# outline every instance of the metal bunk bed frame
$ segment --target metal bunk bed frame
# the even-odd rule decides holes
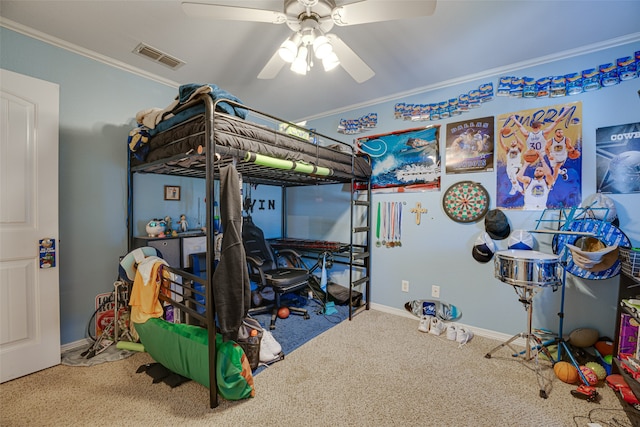
[[[350,269],[349,302],[355,287],[363,289],[364,301],[359,307],[349,306],[349,321],[355,314],[370,308],[370,247],[371,215],[370,208],[371,192],[370,179],[364,180],[355,176],[354,161],[356,154],[352,146],[343,142],[227,99],[214,100],[205,94],[176,109],[176,114],[199,103],[205,103],[205,129],[202,135],[205,144],[204,149],[190,152],[139,165],[132,166],[130,152],[128,158],[128,202],[127,211],[128,247],[130,252],[134,247],[133,200],[133,176],[138,173],[149,173],[199,178],[206,179],[206,200],[205,205],[207,237],[206,242],[206,261],[209,271],[213,271],[214,261],[214,239],[213,230],[214,206],[218,198],[214,182],[219,178],[220,167],[233,162],[244,181],[255,184],[276,185],[281,187],[283,196],[282,233],[286,238],[286,191],[287,187],[349,183],[351,188],[350,225],[351,230],[347,263]],[[347,149],[351,154],[351,175],[338,172],[325,176],[302,173],[292,170],[275,169],[246,162],[247,151],[216,144],[214,120],[219,102],[225,102],[236,108],[241,108],[271,121],[284,124]],[[160,294],[160,299],[171,304],[195,319],[206,322],[209,341],[209,398],[210,409],[218,406],[216,371],[216,327],[208,327],[215,324],[215,313],[213,301],[213,274],[208,274],[205,280],[181,269],[169,267],[170,271],[185,280],[205,285],[207,306],[205,318],[187,303],[179,303]],[[361,270],[358,279],[354,273],[354,269]],[[179,287],[183,282],[174,282]],[[281,133],[274,129],[273,133]]]

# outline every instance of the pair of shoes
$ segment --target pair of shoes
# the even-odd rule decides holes
[[[422,316],[419,323],[418,330],[425,333],[429,332],[432,316]]]
[[[455,341],[456,341],[457,337],[457,333],[458,329],[456,325],[449,325],[447,328],[446,336],[448,340]]]
[[[447,328],[444,322],[436,317],[432,317],[429,329],[429,333],[438,336],[442,334],[446,329]]]
[[[459,347],[461,347],[471,340],[474,335],[472,331],[468,329],[463,327],[459,327],[457,330],[456,336],[456,340],[459,344]]]

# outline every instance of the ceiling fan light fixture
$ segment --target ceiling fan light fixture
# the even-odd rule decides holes
[[[298,53],[295,59],[292,63],[290,69],[294,72],[302,75],[306,75],[308,68],[308,49],[304,46],[299,46]]]
[[[300,43],[300,36],[298,33],[294,33],[294,34],[284,41],[281,45],[278,51],[279,55],[284,61],[288,63],[292,63],[296,57],[298,51],[298,47]]]
[[[331,51],[327,56],[322,59],[322,61],[323,67],[325,72],[329,71],[337,67],[340,63],[340,62],[335,52]]]
[[[320,37],[316,37],[313,43],[313,49],[315,54],[318,59],[322,59],[326,57],[333,52],[333,48],[329,41],[327,37],[323,35],[318,36]]]

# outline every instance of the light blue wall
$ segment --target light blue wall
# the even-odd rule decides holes
[[[135,236],[144,236],[146,223],[151,219],[171,216],[174,229],[178,229],[178,222],[180,215],[185,214],[190,229],[199,229],[206,226],[205,208],[205,180],[196,178],[182,178],[173,176],[146,174],[135,174],[134,179],[133,221]],[[256,188],[249,190],[248,185],[243,185],[244,195],[251,198],[253,205],[253,209],[250,213],[255,223],[262,228],[267,238],[281,237],[282,191],[280,187],[260,185]],[[164,185],[181,185],[181,201],[164,201]],[[219,182],[215,182],[216,188]]]
[[[87,324],[93,312],[96,294],[112,291],[117,275],[118,257],[125,254],[127,249],[126,211],[127,177],[127,137],[135,122],[135,112],[151,106],[165,107],[175,95],[177,89],[150,80],[0,27],[0,66],[9,70],[60,84],[59,189],[60,242],[59,247],[61,331],[61,344],[77,341],[86,336]]]
[[[480,264],[471,257],[471,250],[476,237],[483,229],[483,222],[468,224],[455,223],[446,216],[442,207],[442,192],[458,181],[469,180],[481,182],[491,195],[491,208],[495,207],[496,172],[442,175],[442,191],[432,192],[374,195],[373,202],[394,201],[406,202],[406,208],[414,207],[418,202],[429,210],[418,227],[414,216],[403,218],[402,248],[372,248],[372,302],[399,309],[410,299],[431,298],[431,285],[441,286],[441,299],[458,305],[464,313],[461,322],[480,328],[512,334],[526,329],[525,313],[512,287],[494,278],[494,263]],[[329,136],[348,141],[354,138],[338,134],[336,130],[340,118],[357,118],[372,112],[378,113],[378,127],[372,132],[377,134],[431,124],[440,124],[440,148],[444,154],[446,123],[478,118],[581,100],[583,111],[583,199],[596,191],[595,132],[597,128],[640,121],[640,78],[596,91],[563,98],[548,99],[524,99],[497,97],[480,108],[450,119],[431,122],[407,122],[393,118],[393,107],[396,102],[431,103],[455,97],[491,80],[497,88],[497,78],[502,75],[540,76],[564,74],[610,62],[640,50],[640,42],[636,41],[630,44],[516,70],[501,70],[492,75],[453,84],[319,119],[311,120],[308,125]],[[564,333],[579,327],[595,327],[604,335],[613,336],[619,277],[605,280],[582,280],[568,274],[566,298]],[[616,204],[622,230],[636,246],[640,246],[640,194],[611,194]],[[534,299],[534,326],[557,331],[559,322],[560,293],[545,289]],[[534,229],[541,212],[506,211],[512,229]],[[294,221],[309,228],[318,214],[304,212],[306,193],[300,190],[295,197]],[[341,215],[339,223],[322,230],[348,236],[348,215]],[[541,252],[551,253],[549,236],[535,234]],[[410,293],[401,292],[401,280],[410,281]],[[506,241],[499,241],[499,249],[506,249]],[[312,194],[313,199],[324,196]]]
[[[60,84],[60,275],[62,345],[84,338],[96,294],[110,291],[117,274],[117,260],[127,249],[126,224],[126,137],[134,122],[134,113],[150,106],[165,107],[175,95],[176,88],[147,79],[0,27],[0,67]],[[524,312],[511,287],[494,279],[492,264],[480,265],[470,258],[471,245],[482,224],[456,225],[445,216],[441,207],[441,191],[398,195],[375,195],[374,201],[404,200],[410,208],[418,201],[429,209],[420,226],[406,218],[402,249],[373,249],[373,302],[400,309],[408,299],[429,297],[431,284],[440,284],[443,299],[458,304],[463,310],[463,322],[476,327],[506,333],[520,332],[525,326]],[[349,239],[348,190],[342,186],[299,188],[288,193],[288,235],[333,240]],[[565,99],[582,101],[585,140],[583,197],[595,192],[595,128],[633,122],[640,119],[640,104],[637,94],[640,84],[639,79],[612,88]],[[618,282],[616,278],[603,281],[568,280],[566,327],[595,326],[604,334],[612,335]],[[147,210],[141,209],[135,221],[138,230],[146,217],[187,214],[197,223],[198,194],[204,194],[203,183],[191,179],[160,176],[140,178],[144,188],[135,190]],[[583,69],[640,50],[640,43],[628,45],[522,70],[521,74],[544,75]],[[375,111],[379,114],[378,133],[411,127],[416,125],[391,119],[395,100],[314,121],[309,125],[342,141],[351,140],[335,132],[339,117],[353,118]],[[637,217],[640,207],[639,195],[615,195],[622,228],[636,245],[640,245],[640,225]],[[397,100],[420,103],[450,98],[490,80],[495,82],[496,75],[433,90]],[[551,100],[531,100],[495,99],[473,114],[480,117],[551,104]],[[545,291],[539,298],[534,319],[540,327],[556,329],[559,294]],[[462,179],[471,179],[481,182],[494,196],[496,179],[492,172],[466,175],[443,175],[442,189]],[[269,237],[279,237],[279,220],[275,214],[262,212],[259,224]],[[509,220],[514,228],[530,228],[537,214],[509,211]],[[162,187],[169,184],[181,185],[184,202],[163,202]],[[253,199],[279,197],[277,188],[254,190]],[[400,280],[410,280],[410,293],[400,293]]]

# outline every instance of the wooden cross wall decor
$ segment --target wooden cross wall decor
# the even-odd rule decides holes
[[[415,213],[416,215],[416,224],[420,226],[421,219],[421,215],[425,213],[427,213],[427,209],[422,207],[420,202],[416,202],[416,207],[411,209],[411,213]]]

